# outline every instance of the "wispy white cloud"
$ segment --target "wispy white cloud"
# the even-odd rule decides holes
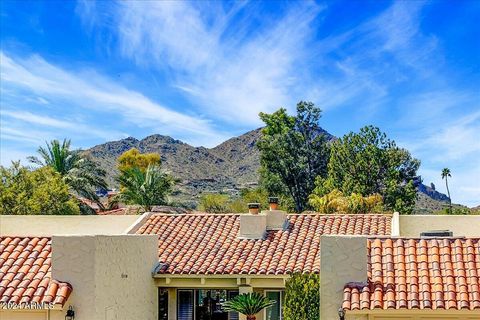
[[[128,136],[127,134],[117,130],[103,130],[95,125],[90,125],[76,122],[76,125],[72,126],[75,121],[71,119],[59,119],[48,116],[35,114],[28,111],[2,110],[1,113],[3,118],[18,120],[28,126],[34,125],[39,126],[47,130],[56,129],[61,129],[64,134],[72,133],[81,134],[85,136],[98,137],[107,140],[116,139],[119,137],[124,137]],[[5,121],[2,132],[3,137],[6,129],[13,130],[8,123],[13,123],[10,121]],[[45,130],[43,136],[48,135],[48,134]],[[30,133],[28,136],[33,137]],[[39,136],[37,133],[35,136]],[[35,138],[34,141],[38,141]]]
[[[124,87],[112,80],[91,70],[80,70],[70,71],[51,64],[39,56],[35,55],[25,59],[13,57],[2,52],[0,56],[1,64],[2,92],[8,93],[12,107],[20,108],[15,103],[22,99],[23,92],[42,96],[48,100],[67,101],[69,106],[82,109],[84,113],[92,112],[109,111],[121,116],[125,122],[134,124],[141,127],[162,127],[162,133],[190,138],[190,142],[202,144],[204,143],[211,144],[222,139],[222,134],[212,128],[209,121],[197,116],[183,114],[156,103],[142,94]],[[78,132],[84,130],[91,134],[95,134],[102,137],[106,140],[114,137],[121,138],[125,135],[120,133],[118,129],[104,130],[98,128],[98,122],[92,125],[78,123],[74,126],[70,123],[55,118],[37,115],[26,111],[14,111],[9,109],[4,115],[26,122],[33,123],[47,127],[70,128]]]
[[[289,107],[299,100],[305,84],[302,73],[308,73],[308,64],[305,60],[306,47],[312,41],[315,29],[312,23],[325,8],[312,2],[295,3],[285,14],[274,20],[262,19],[252,16],[256,10],[250,6],[249,14],[242,10],[245,3],[236,4],[226,10],[222,3],[214,3],[207,6],[197,6],[191,2],[121,2],[116,4],[113,28],[118,33],[120,51],[124,56],[132,59],[142,66],[163,71],[172,71],[172,86],[186,94],[202,112],[219,119],[228,121],[232,124],[260,124],[258,116],[259,111],[271,111],[281,106]],[[87,5],[86,10],[79,10],[87,21],[91,21],[91,15],[98,15]],[[252,24],[256,24],[255,30],[251,32]],[[242,13],[248,17],[239,18]]]

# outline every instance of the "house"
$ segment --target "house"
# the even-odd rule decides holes
[[[223,312],[219,307],[221,302],[240,293],[257,291],[279,302],[257,316],[259,320],[280,320],[285,283],[291,272],[315,273],[320,275],[321,283],[320,302],[322,319],[424,319],[473,319],[479,316],[478,288],[480,271],[480,257],[479,253],[480,217],[417,216],[381,215],[377,214],[357,215],[286,214],[275,209],[257,214],[178,214],[146,213],[141,216],[26,217],[0,216],[0,319],[64,319],[70,306],[77,319],[175,319],[188,320],[201,319],[232,320],[241,318],[238,314]],[[419,238],[420,232],[427,229],[450,229],[455,236],[439,238]],[[40,310],[7,307],[6,302],[45,301]]]
[[[480,319],[480,238],[458,238],[452,237],[440,239],[433,238],[373,238],[367,240],[368,260],[367,281],[346,283],[344,289],[344,296],[342,308],[347,315],[354,315],[356,319],[384,319],[394,313],[402,319],[431,319],[433,312],[436,319]]]
[[[291,272],[310,273],[320,273],[319,253],[321,236],[326,234],[335,235],[388,235],[391,231],[391,215],[322,215],[318,214],[288,215],[280,211],[270,211],[263,215],[216,214],[204,215],[175,215],[153,214],[136,230],[136,234],[154,234],[159,236],[158,246],[159,262],[153,273],[156,285],[159,289],[159,308],[162,312],[159,320],[186,319],[216,319],[221,320],[238,319],[238,315],[221,312],[220,302],[241,293],[256,291],[266,295],[279,302],[258,316],[257,319],[273,320],[280,319],[285,283]]]

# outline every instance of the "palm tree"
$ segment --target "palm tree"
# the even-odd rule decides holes
[[[232,300],[227,301],[223,304],[223,308],[227,311],[233,311],[238,312],[246,316],[247,320],[256,320],[256,316],[254,316],[265,308],[272,306],[276,302],[273,300],[271,300],[264,296],[256,292],[252,293],[247,293],[235,296]]]
[[[442,179],[445,179],[446,187],[449,199],[449,208],[451,214],[452,212],[452,204],[449,190],[448,183],[448,177],[451,177],[451,172],[449,168],[443,168],[442,171],[441,175]]]
[[[108,187],[104,179],[106,174],[104,170],[100,169],[93,161],[81,155],[80,150],[70,150],[70,140],[64,139],[61,144],[57,139],[46,143],[46,147],[39,147],[38,151],[39,157],[32,156],[28,158],[30,162],[42,166],[48,166],[52,168],[61,175],[65,182],[69,187],[72,193],[90,200],[98,204],[101,209],[105,208],[94,191],[98,189],[107,189]]]
[[[174,182],[170,175],[167,174],[161,170],[160,166],[154,164],[150,164],[145,171],[138,167],[130,168],[126,170],[122,170],[117,179],[121,187],[117,200],[123,201],[128,204],[136,204],[141,206],[146,211],[150,211],[154,205],[165,205],[167,202],[167,195],[171,192]]]

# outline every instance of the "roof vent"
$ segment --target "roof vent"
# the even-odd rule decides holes
[[[453,237],[453,232],[448,230],[433,230],[429,231],[421,232],[420,236],[423,237]]]

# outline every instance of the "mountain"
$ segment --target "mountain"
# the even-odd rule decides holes
[[[115,177],[118,173],[116,166],[116,160],[124,152],[132,148],[137,148],[141,153],[154,152],[161,154],[162,167],[180,180],[177,186],[177,190],[174,195],[175,200],[188,205],[194,206],[200,194],[204,192],[223,192],[235,195],[243,188],[254,187],[258,184],[258,170],[260,166],[260,154],[255,145],[261,134],[261,127],[228,140],[213,148],[195,147],[170,137],[157,134],[149,136],[141,140],[131,137],[98,145],[84,151],[107,172],[107,181],[111,187],[116,187]],[[418,188],[420,195],[417,203],[418,213],[427,213],[442,209],[448,202],[448,197],[420,183]],[[328,140],[336,138],[322,129]]]
[[[118,172],[116,168],[116,160],[124,152],[132,148],[136,148],[141,152],[153,152],[161,154],[162,167],[180,180],[175,198],[184,202],[194,201],[201,192],[226,192],[234,195],[244,188],[257,185],[258,179],[257,173],[259,168],[259,152],[255,146],[260,136],[260,129],[256,129],[239,136],[230,139],[213,148],[195,147],[170,137],[156,134],[140,140],[131,137],[117,141],[108,142],[84,151],[107,172],[107,182],[112,186],[117,186],[114,178]]]

